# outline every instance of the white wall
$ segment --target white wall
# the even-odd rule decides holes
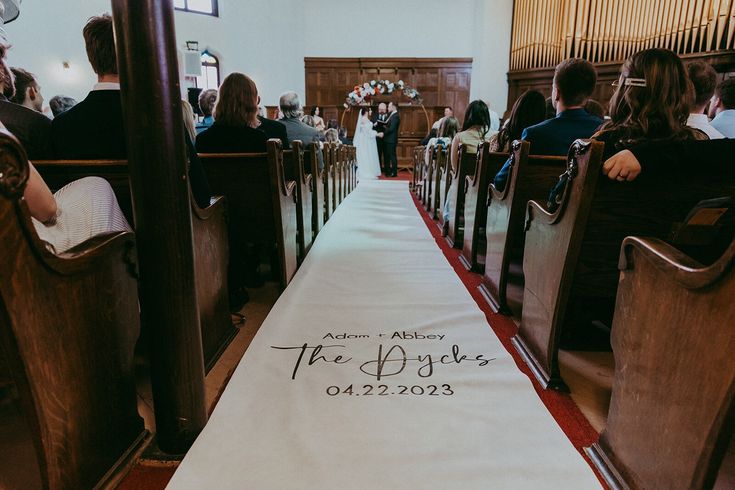
[[[197,40],[201,50],[208,49],[219,56],[222,76],[234,71],[244,72],[256,79],[264,104],[275,105],[281,92],[290,89],[304,93],[304,57],[474,57],[471,96],[483,98],[500,113],[505,109],[507,93],[506,73],[508,69],[512,0],[376,0],[359,4],[342,0],[219,0],[220,18],[192,13],[176,12],[177,41],[182,51],[187,40]],[[46,99],[59,93],[82,99],[96,79],[86,59],[81,29],[89,16],[110,11],[110,0],[60,1],[29,0],[23,3],[20,18],[5,27],[13,47],[8,57],[10,65],[24,67],[37,75]],[[61,63],[70,61],[70,69],[64,70]]]

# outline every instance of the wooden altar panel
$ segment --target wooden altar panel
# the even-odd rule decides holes
[[[305,58],[306,107],[320,106],[325,121],[332,119],[340,120],[351,138],[356,123],[357,111],[353,109],[343,116],[345,98],[355,85],[376,79],[401,80],[418,90],[422,95],[430,124],[443,115],[444,107],[451,106],[455,112],[455,117],[462,121],[469,101],[472,65],[472,58]],[[411,106],[403,95],[397,93],[376,98],[372,102],[376,111],[378,102],[398,101],[401,120],[398,151],[399,166],[406,166],[412,163],[412,148],[430,131],[426,116],[420,106]]]

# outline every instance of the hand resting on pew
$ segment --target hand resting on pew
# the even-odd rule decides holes
[[[602,170],[604,174],[611,180],[624,181],[633,181],[641,172],[641,166],[634,154],[629,150],[624,150],[617,153],[604,162]]]

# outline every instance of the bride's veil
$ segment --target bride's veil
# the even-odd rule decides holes
[[[362,119],[365,114],[367,113],[367,109],[361,106],[360,111],[357,120],[356,126],[354,134],[353,141],[356,142],[358,141],[358,138],[363,129]]]

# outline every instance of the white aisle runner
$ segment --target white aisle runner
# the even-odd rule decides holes
[[[297,276],[270,312],[229,383],[210,420],[168,485],[173,489],[344,489],[365,488],[408,489],[439,488],[443,489],[600,488],[597,479],[542,404],[527,377],[521,373],[488,326],[483,315],[440,251],[414,206],[405,182],[362,182],[328,222]]]

